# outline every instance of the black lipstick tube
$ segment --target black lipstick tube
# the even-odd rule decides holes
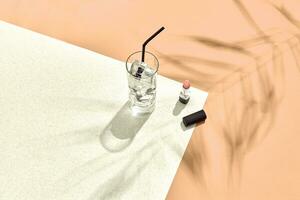
[[[205,112],[204,110],[200,110],[200,111],[193,113],[187,116],[183,117],[182,122],[183,120],[183,123],[186,127],[196,123],[199,122],[205,121],[207,117]]]

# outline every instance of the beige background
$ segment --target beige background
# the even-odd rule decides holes
[[[208,115],[206,123],[197,127],[179,168],[169,193],[168,199],[278,199],[300,200],[300,128],[299,123],[300,103],[300,12],[300,2],[296,0],[275,1],[259,0],[230,0],[218,1],[190,0],[186,1],[156,0],[120,0],[116,1],[102,0],[0,0],[0,19],[58,38],[124,61],[129,53],[139,50],[144,39],[161,26],[165,26],[166,30],[149,45],[149,50],[157,54],[161,63],[160,73],[177,80],[191,79],[192,85],[211,92],[205,108]]]

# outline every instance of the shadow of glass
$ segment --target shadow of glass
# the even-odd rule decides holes
[[[129,107],[129,102],[126,102],[110,122],[105,128],[103,132],[100,135],[100,141],[103,147],[107,150],[111,152],[118,152],[123,150],[129,146],[132,142],[134,138],[139,131],[145,123],[149,117],[150,117],[151,113],[139,115],[133,115]]]

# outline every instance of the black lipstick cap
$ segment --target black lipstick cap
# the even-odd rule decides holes
[[[204,110],[200,110],[200,111],[193,113],[187,116],[183,117],[182,122],[183,120],[183,123],[186,127],[196,123],[198,122],[205,121],[207,117],[205,112]]]

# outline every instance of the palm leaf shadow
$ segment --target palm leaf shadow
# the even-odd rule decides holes
[[[255,37],[249,39],[231,43],[200,36],[185,36],[198,44],[204,45],[210,48],[233,52],[239,54],[249,56],[254,62],[253,71],[245,74],[240,66],[233,65],[232,63],[223,63],[217,60],[209,60],[195,56],[177,55],[164,55],[163,59],[170,61],[174,64],[185,69],[194,68],[191,66],[187,66],[187,62],[205,65],[207,67],[224,68],[230,72],[217,81],[209,81],[209,91],[213,92],[215,87],[220,83],[229,78],[234,74],[240,75],[241,94],[243,98],[243,103],[240,116],[234,116],[235,110],[234,105],[229,105],[233,102],[224,102],[225,114],[225,118],[230,119],[231,123],[223,124],[215,121],[215,126],[219,127],[223,134],[224,140],[227,146],[228,156],[228,181],[231,182],[234,176],[239,176],[236,181],[240,181],[242,173],[242,165],[244,158],[251,149],[258,145],[269,135],[272,125],[275,120],[279,102],[282,100],[284,93],[284,55],[283,49],[286,44],[290,46],[295,60],[299,69],[299,58],[300,60],[299,49],[300,39],[299,34],[295,34],[290,38],[280,44],[273,39],[273,34],[284,34],[284,32],[277,32],[273,31],[267,34],[252,17],[242,2],[238,0],[234,0],[234,2],[244,17],[257,33]],[[190,169],[193,174],[203,175],[203,167],[206,163],[201,161],[207,157],[205,148],[201,150],[204,155],[196,155],[186,150],[183,161]],[[271,58],[267,58],[263,55],[257,55],[248,49],[260,45],[266,45],[271,46]],[[216,78],[216,74],[209,74],[211,78],[203,77],[205,72],[199,70],[195,70],[191,72],[197,74],[200,80],[197,83],[205,82],[207,79]],[[299,27],[299,21],[296,21],[286,9],[282,11],[284,16]],[[257,94],[251,85],[259,86],[260,95],[258,100]],[[258,76],[258,81],[250,80],[254,73]],[[199,162],[191,162],[191,157],[199,157]],[[298,40],[294,45],[289,42],[291,38]],[[231,86],[222,91],[222,96],[233,84]],[[271,65],[271,72],[266,69]],[[194,168],[199,168],[199,172]]]

